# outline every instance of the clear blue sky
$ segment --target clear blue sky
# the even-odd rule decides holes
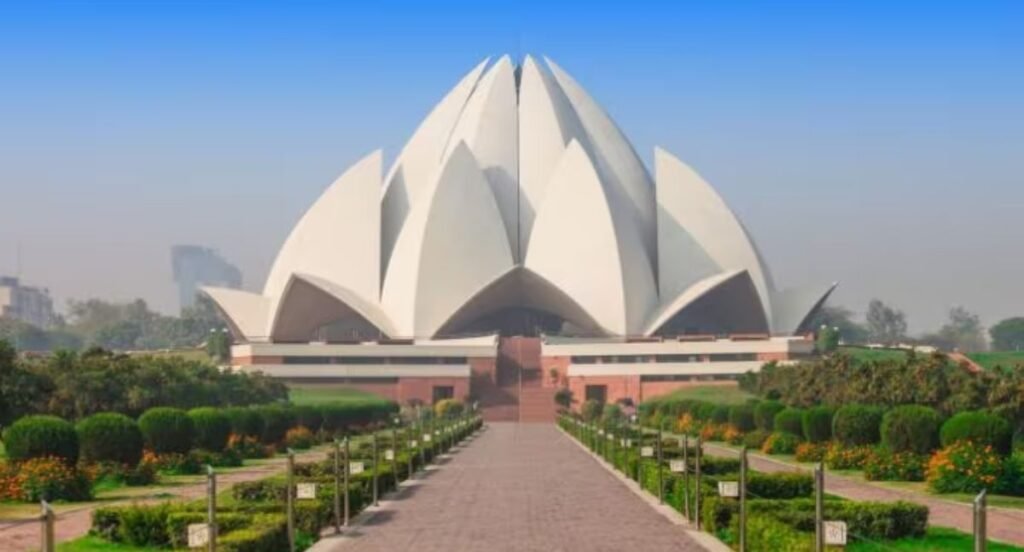
[[[305,208],[350,162],[381,146],[392,157],[431,106],[475,63],[489,54],[547,54],[569,71],[607,108],[649,163],[653,146],[661,145],[699,169],[745,220],[782,285],[840,280],[836,301],[859,311],[875,296],[906,309],[913,330],[936,328],[951,305],[963,305],[981,314],[986,324],[1024,311],[1024,29],[1024,2],[824,2],[788,3],[686,2],[553,5],[543,2],[390,3],[386,2],[261,4],[250,2],[7,2],[0,5],[0,273],[15,271],[16,244],[21,244],[23,278],[50,287],[60,301],[70,297],[143,298],[164,311],[176,308],[168,248],[177,242],[213,245],[244,270],[248,287],[258,290],[280,243]]]

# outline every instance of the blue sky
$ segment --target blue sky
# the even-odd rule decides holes
[[[59,300],[97,296],[116,300],[141,296],[165,312],[176,308],[168,250],[175,242],[213,245],[243,269],[249,288],[259,288],[280,243],[305,208],[348,164],[380,146],[391,158],[433,104],[473,65],[487,55],[547,54],[565,68],[609,111],[649,163],[653,146],[663,146],[700,170],[742,217],[783,285],[840,280],[835,301],[859,311],[875,296],[905,309],[915,331],[938,327],[950,306],[965,305],[989,323],[1024,312],[1021,212],[1024,199],[1024,2],[753,2],[505,3],[293,2],[44,2],[0,3],[0,273],[14,273],[19,243],[23,278],[49,287]]]

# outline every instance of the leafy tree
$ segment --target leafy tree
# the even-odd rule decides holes
[[[895,344],[906,339],[907,328],[906,315],[901,311],[889,306],[877,299],[873,299],[869,304],[866,317],[868,333],[871,340],[887,344]]]
[[[862,324],[854,320],[854,315],[852,311],[842,306],[832,306],[826,305],[819,309],[814,315],[810,323],[809,328],[819,328],[823,327],[834,328],[838,331],[839,337],[842,341],[849,344],[866,343],[869,339],[868,329]]]
[[[0,425],[5,427],[15,420],[25,415],[40,411],[46,397],[52,390],[52,383],[46,379],[26,369],[18,360],[15,349],[5,340],[0,339]]]
[[[969,352],[984,350],[986,345],[982,326],[978,316],[960,306],[950,309],[948,322],[943,325],[937,333],[924,336],[922,341],[943,350],[954,350]]]
[[[837,327],[832,327],[824,325],[819,328],[815,345],[818,352],[824,354],[829,354],[834,352],[838,349],[840,338],[840,332]]]
[[[1017,351],[1024,350],[1024,317],[1013,317],[1001,321],[991,327],[989,331],[992,341],[992,349],[1002,351]]]

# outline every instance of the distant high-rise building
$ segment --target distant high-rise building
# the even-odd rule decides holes
[[[239,269],[227,261],[211,248],[193,245],[176,245],[171,248],[171,256],[174,281],[177,283],[179,292],[179,306],[183,309],[194,304],[199,286],[207,285],[239,289],[242,284],[242,275]]]
[[[0,276],[0,316],[25,322],[41,328],[48,328],[54,320],[53,304],[48,289],[21,285],[19,278],[7,276]]]

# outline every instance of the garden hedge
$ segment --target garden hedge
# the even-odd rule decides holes
[[[55,416],[41,415],[20,418],[4,431],[3,438],[7,458],[15,462],[50,456],[59,458],[72,466],[77,463],[79,456],[79,441],[74,426],[69,422]]]
[[[799,437],[803,437],[802,421],[804,410],[792,407],[788,407],[776,414],[774,421],[774,430],[789,433]]]
[[[785,409],[785,406],[780,402],[772,400],[758,402],[754,409],[754,415],[756,428],[770,433],[775,430],[774,421],[776,415]]]
[[[808,409],[804,412],[802,422],[802,430],[805,440],[812,443],[819,443],[828,441],[831,437],[833,411],[831,407],[823,406],[816,406]]]
[[[195,432],[193,421],[186,412],[180,409],[167,407],[157,407],[146,411],[139,419],[138,423],[147,447],[158,454],[167,454],[172,453],[185,454],[193,447]]]
[[[880,427],[884,411],[879,407],[857,404],[849,404],[841,407],[834,414],[832,431],[833,437],[842,444],[849,446],[870,445],[879,443],[880,437]]]
[[[321,409],[315,406],[309,405],[302,405],[295,407],[295,411],[298,425],[304,427],[314,433],[318,432],[321,428],[323,424],[323,415]]]
[[[733,405],[729,407],[729,423],[742,432],[748,432],[754,430],[756,426],[754,415],[754,406],[750,404],[740,404],[738,405]]]
[[[259,439],[262,435],[263,431],[263,420],[257,409],[250,407],[231,407],[224,410],[231,423],[231,429],[233,433],[237,435],[251,437]]]
[[[81,459],[89,463],[108,462],[126,465],[130,467],[136,466],[142,457],[143,445],[143,436],[136,421],[120,413],[108,412],[95,414],[79,421],[75,428],[79,439]]]
[[[224,450],[228,442],[232,429],[230,418],[220,409],[209,407],[201,407],[189,411],[188,415],[194,425],[194,447],[213,452],[220,452]]]
[[[979,411],[957,413],[942,424],[940,431],[940,442],[943,447],[947,447],[956,442],[969,441],[982,446],[991,446],[1001,454],[1008,454],[1011,449],[1013,433],[1010,423],[1001,417],[987,412]]]
[[[942,422],[940,414],[935,410],[926,406],[914,405],[902,405],[889,410],[883,417],[881,425],[881,442],[893,452],[910,452],[918,454],[927,454],[939,447],[939,429]]]
[[[280,405],[272,405],[257,408],[263,422],[263,432],[260,439],[266,444],[278,444],[283,442],[287,431],[296,425],[297,417],[293,408]]]
[[[721,404],[716,404],[711,414],[711,421],[715,423],[722,424],[729,422],[729,415],[730,409],[729,405]]]

